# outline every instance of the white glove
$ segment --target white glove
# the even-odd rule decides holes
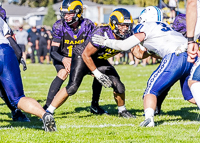
[[[107,75],[103,74],[97,69],[96,69],[93,71],[92,72],[97,80],[106,88],[108,87],[108,88],[112,86],[112,82]]]
[[[109,40],[108,34],[107,36],[107,32],[104,32],[104,36],[99,35],[95,34],[94,35],[92,38],[93,43],[104,46],[106,45],[105,42],[108,38]]]
[[[187,46],[188,48],[187,43],[185,43],[181,45],[176,49],[175,53],[177,56],[182,53],[186,51],[187,51]]]

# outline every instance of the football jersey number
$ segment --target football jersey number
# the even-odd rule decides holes
[[[168,27],[169,26],[164,23],[160,22],[156,22],[157,25],[160,25],[164,28],[160,29],[165,32],[170,31],[172,30],[170,29],[172,28]]]
[[[72,50],[73,46],[71,45],[67,47],[68,51],[68,57],[72,57]]]

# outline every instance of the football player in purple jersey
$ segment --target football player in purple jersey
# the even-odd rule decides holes
[[[113,11],[110,16],[109,22],[109,26],[101,26],[94,29],[90,37],[86,41],[86,42],[82,44],[77,46],[74,51],[72,58],[72,63],[69,82],[67,86],[59,91],[54,98],[51,104],[47,110],[52,113],[53,113],[55,109],[62,105],[68,97],[74,95],[78,89],[81,83],[84,76],[88,74],[93,74],[96,79],[105,87],[112,87],[113,89],[114,98],[117,104],[118,108],[118,112],[119,116],[127,118],[134,118],[136,117],[126,110],[125,103],[125,85],[121,82],[120,77],[114,67],[109,63],[107,59],[119,53],[120,51],[111,49],[107,47],[98,45],[93,43],[91,39],[92,35],[96,34],[103,35],[105,31],[110,38],[115,39],[124,39],[130,36],[132,33],[133,20],[130,13],[126,9],[120,8]]]
[[[60,89],[61,86],[68,76],[70,72],[72,54],[77,45],[83,44],[88,38],[91,33],[91,32],[95,27],[94,23],[88,19],[82,17],[83,8],[83,4],[81,0],[64,0],[62,3],[60,10],[61,14],[61,19],[55,22],[52,29],[53,29],[53,38],[51,46],[51,50],[50,54],[53,59],[53,63],[56,69],[57,73],[57,75],[51,84],[48,94],[45,106],[42,108],[47,109],[56,94]],[[92,84],[93,94],[92,101],[90,109],[91,112],[95,114],[107,114],[107,111],[103,110],[99,105],[99,103],[98,103],[102,87],[100,83],[94,78],[93,85]]]

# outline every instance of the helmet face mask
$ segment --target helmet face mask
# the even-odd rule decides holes
[[[71,25],[80,19],[83,11],[83,5],[81,0],[63,0],[60,10],[62,20],[63,19],[68,23],[66,24]],[[74,17],[73,15],[72,20],[69,21],[65,19],[65,16],[68,14],[74,14]]]
[[[126,37],[130,36],[132,30],[133,24],[133,20],[131,14],[126,9],[122,8],[119,8],[115,10],[111,13],[109,20],[109,24],[114,34],[119,37],[123,39],[128,38]]]
[[[154,6],[149,6],[145,8],[140,14],[138,22],[140,23],[147,22],[156,22],[158,21],[162,22],[163,20],[163,14],[162,12],[158,7]]]

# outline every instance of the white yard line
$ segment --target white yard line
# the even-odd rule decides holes
[[[57,127],[59,131],[59,128],[63,129],[68,128],[100,128],[115,127],[131,127],[138,126],[140,125],[130,124],[104,124],[100,125],[62,125]],[[200,122],[196,121],[192,121],[188,122],[165,122],[161,124],[158,125],[158,127],[161,126],[166,126],[181,125],[192,125],[190,124],[199,125],[200,123]],[[0,127],[0,130],[6,130],[15,129],[15,127],[11,127],[13,126],[9,127]],[[42,126],[29,126],[25,127],[21,127],[24,128],[35,128],[39,129],[40,127],[42,130]],[[19,128],[19,127],[20,126],[16,127]]]

